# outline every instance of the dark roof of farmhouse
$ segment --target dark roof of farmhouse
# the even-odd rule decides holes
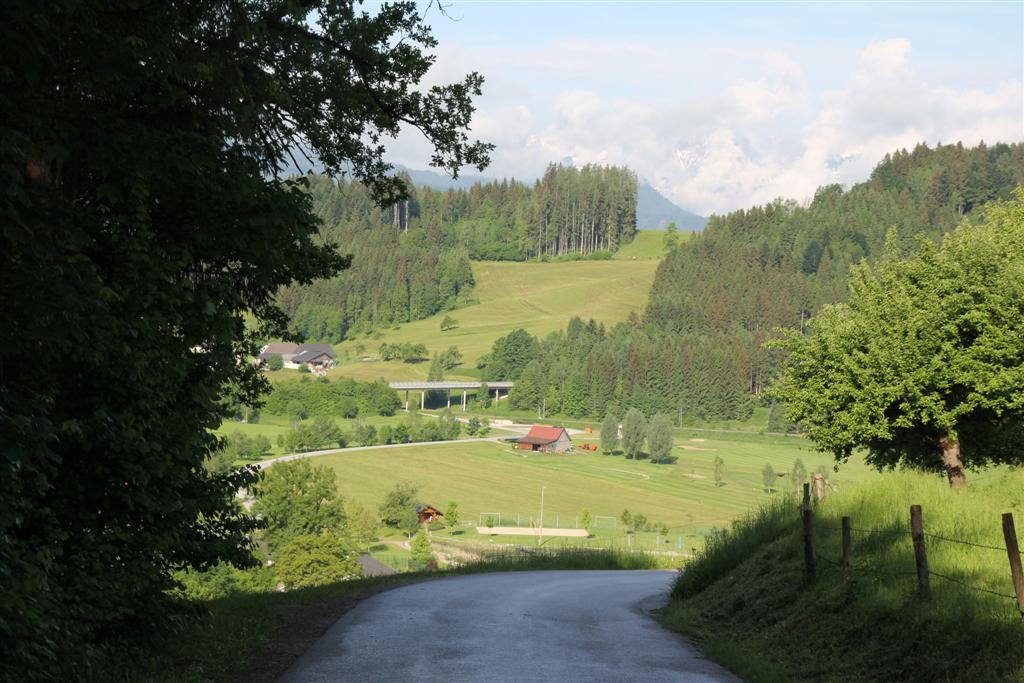
[[[291,360],[294,363],[305,363],[313,361],[326,356],[333,359],[333,355],[323,351],[315,350],[306,350],[294,356]]]
[[[327,344],[305,343],[307,344],[302,344],[297,348],[301,352],[309,352],[313,351],[325,354],[333,358],[334,356],[334,351],[331,345]]]

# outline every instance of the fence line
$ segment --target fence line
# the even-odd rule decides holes
[[[815,577],[815,567],[819,559],[842,570],[844,581],[849,581],[853,572],[882,576],[917,576],[919,594],[926,599],[930,594],[929,578],[933,576],[977,592],[1015,601],[1024,618],[1024,573],[1021,569],[1020,557],[1024,556],[1019,550],[1012,513],[1003,514],[1003,531],[1007,546],[988,545],[925,532],[921,507],[913,504],[910,508],[911,530],[895,529],[858,529],[851,526],[849,517],[842,517],[842,528],[814,522],[814,512],[810,500],[809,484],[805,483],[803,500],[800,509],[804,532],[805,576],[808,582],[813,582]],[[1007,552],[1015,594],[1008,594],[971,584],[958,578],[929,569],[925,539],[930,539],[977,548]],[[868,534],[910,535],[913,541],[915,571],[886,570],[862,565],[855,565],[852,560],[851,532]],[[843,562],[838,562],[815,552],[814,530],[842,533]]]
[[[1002,552],[1008,552],[1007,547],[981,544],[961,539],[952,538],[924,531],[924,535],[928,538],[963,545]],[[872,534],[911,535],[910,530],[896,529],[863,529],[851,527],[851,531],[859,533]],[[842,528],[821,524],[815,524],[815,528],[822,530],[830,531],[841,532]],[[1024,558],[1024,550],[1019,552]]]

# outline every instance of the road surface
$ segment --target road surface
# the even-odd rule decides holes
[[[647,612],[662,605],[674,573],[659,571],[550,571],[482,574],[434,580],[394,589],[368,599],[343,617],[279,679],[279,683],[305,683],[335,681],[456,682],[569,681],[721,683],[740,683],[738,678],[701,656],[687,640],[660,627]]]

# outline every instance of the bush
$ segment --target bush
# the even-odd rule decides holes
[[[277,576],[290,588],[317,586],[355,579],[362,576],[362,568],[358,561],[358,554],[345,538],[329,533],[298,536],[284,546],[278,553],[275,568]]]
[[[437,565],[436,559],[432,553],[432,549],[430,541],[424,529],[420,527],[413,540],[411,546],[411,557],[410,565],[413,570],[435,569]]]
[[[274,587],[273,571],[263,567],[243,570],[226,563],[219,563],[203,571],[189,570],[176,573],[174,578],[181,583],[180,592],[191,601],[209,601],[243,594],[266,593],[272,591]]]
[[[279,355],[273,355],[268,358],[266,363],[268,370],[273,371],[277,371],[282,370],[284,366],[282,357]]]

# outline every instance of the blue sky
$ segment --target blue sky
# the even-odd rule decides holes
[[[627,164],[679,204],[702,213],[720,212],[783,196],[803,200],[824,182],[852,183],[864,179],[885,152],[919,142],[1024,140],[1024,3],[743,3],[455,2],[447,6],[448,19],[432,7],[427,16],[440,42],[437,64],[429,76],[432,83],[448,82],[473,69],[488,78],[473,125],[476,134],[498,145],[488,175],[535,178],[547,163],[571,156],[577,162]],[[412,167],[426,167],[427,149],[414,135],[403,135],[392,148],[392,159]]]

